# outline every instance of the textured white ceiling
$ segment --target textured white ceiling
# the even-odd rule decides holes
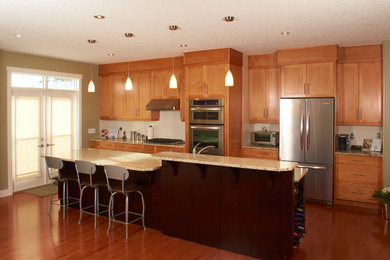
[[[5,50],[99,64],[165,57],[180,55],[184,52],[230,47],[249,55],[273,52],[278,49],[333,44],[348,46],[379,44],[384,40],[390,40],[390,0],[233,0],[0,0],[0,49]],[[232,23],[223,22],[223,17],[229,15],[237,17],[236,21]],[[180,30],[173,32],[168,30],[168,26],[173,24],[178,25]],[[97,14],[105,15],[107,19],[97,20],[92,17]],[[126,32],[135,33],[135,38],[123,37]],[[97,44],[88,44],[87,39],[95,39]],[[282,31],[292,32],[287,36],[280,35]],[[178,47],[182,43],[188,44],[187,48]],[[23,34],[22,38],[15,38],[16,33]],[[112,57],[108,56],[109,51],[116,54]]]

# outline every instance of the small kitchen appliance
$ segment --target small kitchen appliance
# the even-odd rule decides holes
[[[256,145],[279,146],[279,132],[271,131],[254,131],[256,132],[251,132],[251,144]]]
[[[343,150],[341,151],[349,150],[350,148],[350,138],[348,134],[339,134],[341,135],[337,135],[337,150]]]

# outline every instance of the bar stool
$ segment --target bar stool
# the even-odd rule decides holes
[[[129,172],[126,168],[115,166],[106,165],[104,168],[106,176],[107,183],[108,189],[111,194],[109,202],[109,225],[107,230],[107,234],[109,232],[111,225],[112,218],[114,218],[113,221],[125,224],[126,226],[126,238],[128,238],[128,224],[130,224],[141,219],[144,230],[146,230],[144,219],[145,207],[143,195],[141,191],[140,191],[142,187],[133,183],[126,183],[130,176]],[[140,194],[142,205],[142,214],[137,213],[135,212],[129,211],[128,206],[129,194],[135,192]],[[114,215],[113,209],[114,197],[117,193],[125,195],[125,211]],[[121,221],[115,219],[115,217],[122,214],[125,214],[125,222]],[[129,222],[128,215],[129,213],[133,215],[139,216],[139,217]]]
[[[108,209],[104,211],[100,212],[99,205],[109,207],[106,205],[99,203],[99,188],[106,186],[106,179],[100,180],[92,177],[96,172],[96,165],[90,162],[86,161],[76,160],[75,162],[75,166],[77,174],[79,184],[80,188],[80,213],[79,224],[81,223],[82,217],[83,212],[91,214],[85,210],[91,207],[94,207],[94,227],[97,228],[97,216],[101,213],[107,212]],[[90,188],[94,189],[94,204],[90,206],[83,208],[82,202],[83,195],[86,188]],[[84,174],[89,176],[88,180],[83,179],[79,174]]]
[[[63,207],[63,219],[65,219],[65,209],[71,205],[79,202],[79,198],[69,197],[68,189],[68,185],[69,181],[77,181],[76,179],[69,177],[65,176],[61,176],[60,170],[62,169],[64,164],[62,160],[58,158],[49,156],[45,156],[45,160],[47,169],[47,173],[48,177],[51,182],[50,193],[50,206],[48,214],[50,217],[52,206],[52,204],[58,201],[62,201],[62,206],[61,203],[59,205]],[[52,200],[52,192],[54,184],[59,182],[63,182],[63,195],[62,199]],[[69,199],[75,200],[74,202],[70,203],[69,204]],[[55,171],[55,173],[52,173],[51,169]]]

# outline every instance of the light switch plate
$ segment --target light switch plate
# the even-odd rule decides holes
[[[96,129],[94,128],[89,128],[88,130],[88,134],[95,134],[96,133]]]

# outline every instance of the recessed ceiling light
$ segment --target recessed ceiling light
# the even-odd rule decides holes
[[[185,44],[180,44],[180,47],[187,47],[189,45]]]
[[[170,25],[169,27],[169,31],[170,30],[174,31],[179,29],[180,28],[176,25]]]
[[[222,19],[226,22],[233,22],[235,18],[234,16],[227,16]]]
[[[109,53],[106,55],[110,56],[114,56],[116,54],[113,53]]]
[[[93,43],[91,44],[96,43],[96,40],[92,39],[91,39],[90,40],[89,38],[88,43]]]
[[[99,19],[105,19],[105,16],[101,15],[95,15],[94,18]]]
[[[136,36],[132,33],[125,33],[125,37],[126,37],[130,38]]]
[[[281,32],[282,35],[289,35],[291,33],[286,31],[285,32]]]
[[[15,34],[14,36],[18,38],[22,38],[24,36],[20,34]]]

